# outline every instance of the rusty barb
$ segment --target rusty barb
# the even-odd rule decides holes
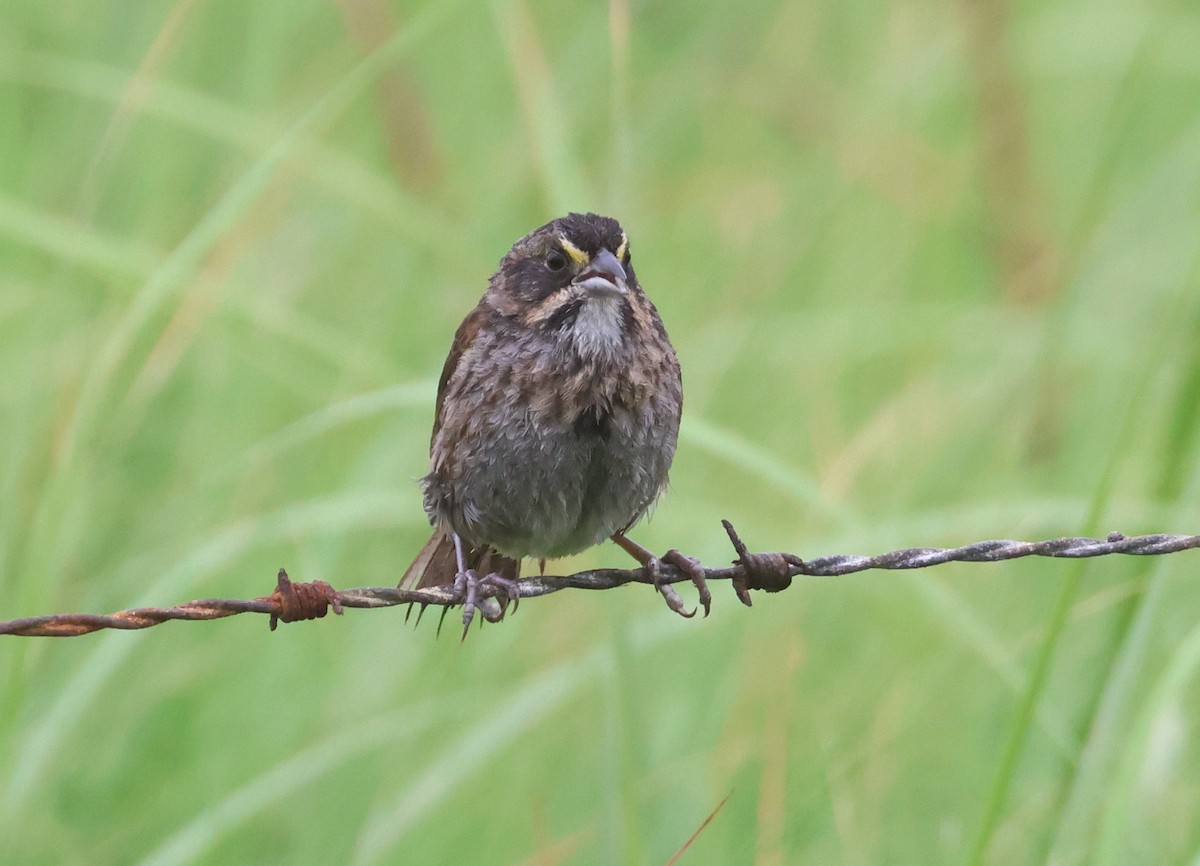
[[[806,561],[791,553],[750,553],[729,521],[721,521],[738,556],[731,567],[702,569],[706,581],[730,580],[738,598],[749,607],[751,590],[778,592],[788,588],[796,576],[831,577],[872,569],[896,570],[922,568],[950,562],[994,562],[1030,556],[1081,558],[1113,554],[1158,555],[1200,548],[1200,535],[1149,535],[1129,537],[1113,532],[1106,539],[1061,538],[1038,542],[987,540],[956,548],[912,548],[871,556],[834,555]],[[370,609],[403,605],[454,607],[465,600],[453,587],[432,587],[418,590],[389,587],[336,590],[324,581],[293,583],[281,568],[273,594],[249,600],[213,599],[193,601],[167,608],[138,608],[108,615],[64,614],[0,621],[0,635],[65,637],[81,635],[104,629],[143,629],[173,620],[213,620],[244,613],[268,614],[272,631],[278,623],[323,618],[331,608],[339,616],[345,608]],[[631,583],[659,585],[693,580],[692,575],[664,561],[655,574],[643,569],[597,569],[564,576],[528,577],[517,582],[520,598],[534,598],[570,588],[597,590],[611,589]],[[504,617],[492,586],[480,586],[481,608],[485,618],[493,621]]]

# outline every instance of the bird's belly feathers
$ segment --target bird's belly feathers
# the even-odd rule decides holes
[[[573,419],[552,419],[528,409],[516,424],[511,406],[505,408],[505,422],[492,424],[482,417],[472,436],[484,438],[448,457],[443,468],[426,478],[426,508],[434,522],[458,532],[467,542],[490,545],[509,555],[551,558],[575,553],[600,542],[638,520],[663,489],[676,444],[678,416],[650,400],[637,411],[616,409],[606,414],[582,413]]]

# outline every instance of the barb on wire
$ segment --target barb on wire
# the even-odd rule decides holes
[[[955,548],[909,548],[872,556],[834,555],[805,561],[791,553],[750,553],[729,521],[721,521],[738,556],[730,567],[702,569],[705,581],[729,580],[742,603],[751,605],[749,590],[777,592],[789,587],[796,576],[833,577],[871,569],[893,570],[922,568],[950,562],[994,562],[1030,556],[1081,558],[1113,554],[1160,555],[1200,548],[1200,535],[1149,535],[1129,537],[1113,532],[1104,539],[1068,537],[1036,542],[987,540]],[[143,629],[173,620],[212,620],[244,613],[268,614],[272,630],[278,623],[325,617],[330,608],[339,616],[345,608],[371,609],[403,605],[453,607],[465,600],[452,586],[409,589],[389,587],[360,588],[338,591],[324,581],[293,583],[281,568],[273,594],[249,600],[213,599],[193,601],[167,608],[138,608],[108,615],[64,614],[0,621],[0,635],[65,637],[81,635],[103,629]],[[595,569],[564,576],[529,577],[517,581],[518,598],[536,598],[566,589],[606,590],[632,583],[659,585],[694,580],[694,575],[663,561],[656,571],[641,569]],[[479,586],[481,612],[491,621],[504,617],[493,586]]]

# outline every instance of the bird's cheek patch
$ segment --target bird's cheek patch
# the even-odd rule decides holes
[[[525,324],[529,326],[544,324],[553,318],[556,312],[571,300],[569,289],[563,288],[553,292],[527,311],[523,317]]]

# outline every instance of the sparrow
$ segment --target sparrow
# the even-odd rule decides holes
[[[692,577],[707,615],[711,599],[698,562],[672,549],[660,559],[626,536],[664,491],[676,447],[683,400],[680,365],[657,310],[643,290],[633,268],[629,238],[615,218],[572,212],[525,235],[503,256],[481,300],[459,326],[438,383],[428,474],[421,479],[425,511],[435,531],[400,580],[403,589],[450,585],[463,604],[464,635],[478,604],[480,586],[491,586],[500,606],[499,617],[519,599],[516,582],[523,558],[544,560],[572,555],[611,538],[646,569],[674,611],[689,617],[677,593],[657,579],[660,562],[670,562]]]

